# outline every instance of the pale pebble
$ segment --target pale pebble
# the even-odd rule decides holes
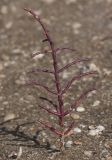
[[[108,3],[112,3],[112,0],[107,0]]]
[[[43,58],[44,56],[44,54],[39,54],[35,56],[32,58],[36,60]]]
[[[44,2],[48,4],[50,4],[56,1],[54,0],[41,0]]]
[[[71,112],[71,117],[76,120],[81,118],[80,117],[78,114],[72,113]]]
[[[68,148],[72,147],[73,142],[72,141],[68,141],[65,143],[65,147]]]
[[[111,71],[105,68],[103,69],[104,73],[105,74],[109,76],[111,73]]]
[[[76,0],[66,0],[66,4],[76,3],[78,1]]]
[[[101,131],[105,130],[105,127],[101,125],[98,125],[97,127],[97,131],[98,129],[101,133]]]
[[[85,108],[83,107],[77,107],[76,111],[79,112],[84,112],[85,110]]]
[[[81,24],[79,22],[75,22],[72,27],[73,29],[74,34],[79,34],[80,31],[78,30],[81,28]]]
[[[23,147],[20,147],[17,155],[17,158],[20,158],[22,155],[22,151],[23,153],[22,148]]]
[[[10,29],[12,27],[13,23],[13,22],[10,21],[6,23],[5,27],[6,29]]]
[[[16,117],[14,113],[7,113],[4,118],[4,121],[6,121],[14,119]]]
[[[73,129],[74,133],[81,133],[81,129],[77,127],[78,128],[75,128]]]
[[[90,130],[88,134],[89,135],[94,136],[98,135],[98,132],[94,129],[92,130]]]
[[[97,99],[93,104],[92,106],[94,107],[99,105],[100,103],[99,99],[98,101]]]
[[[1,13],[5,15],[6,14],[8,13],[8,9],[7,6],[3,5],[1,8]]]
[[[96,71],[100,73],[101,72],[99,68],[99,67],[96,66],[96,64],[92,63],[89,65],[90,69],[91,70],[92,70]]]
[[[87,157],[91,157],[92,155],[92,151],[84,151],[84,153]]]
[[[83,124],[78,125],[82,128],[83,128],[87,127]]]

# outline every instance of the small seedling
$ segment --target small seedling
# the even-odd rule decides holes
[[[43,127],[46,128],[56,135],[60,138],[60,144],[61,148],[64,146],[65,138],[66,137],[71,135],[74,125],[74,121],[69,124],[68,127],[65,127],[65,116],[70,115],[73,110],[81,104],[82,100],[84,100],[88,94],[96,89],[93,86],[92,88],[87,90],[76,99],[75,99],[73,103],[69,105],[68,109],[65,109],[65,105],[64,96],[69,89],[73,83],[74,81],[79,80],[84,77],[93,75],[97,73],[96,71],[89,71],[85,73],[79,73],[79,74],[72,77],[70,81],[69,79],[63,87],[60,76],[61,73],[66,70],[72,66],[81,62],[85,62],[91,60],[90,58],[82,58],[76,59],[62,67],[63,68],[59,68],[57,57],[61,54],[58,53],[65,51],[64,50],[72,51],[70,52],[75,52],[75,49],[67,48],[55,48],[55,44],[42,20],[33,10],[24,8],[26,9],[24,10],[31,14],[34,18],[40,25],[44,34],[45,38],[42,41],[42,43],[46,43],[47,42],[50,48],[50,50],[46,52],[49,54],[51,54],[52,60],[52,68],[50,69],[44,69],[40,68],[32,70],[31,72],[34,73],[38,73],[42,72],[46,74],[52,74],[54,78],[54,81],[53,81],[55,85],[54,90],[51,90],[50,87],[47,86],[38,82],[37,80],[30,80],[26,83],[29,85],[39,86],[40,87],[45,90],[49,93],[55,95],[55,96],[57,100],[57,104],[55,104],[55,112],[54,109],[45,106],[39,105],[39,107],[47,112],[48,112],[49,115],[57,116],[58,118],[58,122],[57,120],[56,125],[58,125],[60,129],[57,129],[57,127],[55,127],[55,124],[51,124],[51,122],[49,122],[38,120],[39,123],[42,124]],[[54,105],[54,102],[50,100],[49,99],[50,104]],[[33,56],[40,54],[41,53],[35,53]]]

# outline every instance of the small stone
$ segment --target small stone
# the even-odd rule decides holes
[[[50,145],[50,149],[55,150],[58,148],[54,145]]]
[[[72,27],[73,27],[74,34],[79,34],[79,29],[81,28],[81,24],[79,22],[75,22]]]
[[[98,125],[97,127],[97,131],[98,129],[101,133],[101,131],[105,130],[105,127],[101,125]]]
[[[107,0],[108,3],[112,3],[112,0]]]
[[[50,4],[54,2],[56,0],[41,0],[44,2]]]
[[[65,144],[66,149],[67,148],[71,148],[73,143],[72,141],[67,141]]]
[[[7,23],[5,26],[6,29],[10,29],[12,27],[13,23],[10,21],[8,22]]]
[[[66,0],[66,4],[76,3],[78,1],[76,0]]]
[[[79,112],[84,112],[85,110],[85,108],[83,107],[77,107],[76,111]]]
[[[76,120],[80,118],[81,117],[77,114],[73,113],[71,113],[71,117]]]
[[[14,119],[16,117],[14,113],[7,113],[4,118],[4,122],[7,121]]]
[[[92,125],[88,127],[90,130],[94,129],[96,128]]]
[[[87,127],[83,124],[78,125],[82,128],[83,128]]]
[[[73,129],[74,133],[81,133],[81,129],[77,127],[78,128],[75,128]]]
[[[5,101],[1,104],[6,105],[10,104],[9,103],[8,101]]]
[[[43,58],[44,56],[44,54],[39,54],[35,56],[32,58],[36,60]]]
[[[91,157],[92,155],[92,151],[84,151],[84,153],[87,157]]]
[[[5,15],[6,14],[8,13],[7,5],[6,7],[5,5],[1,7],[1,13]]]
[[[17,159],[17,154],[14,150],[10,155],[7,156],[12,159]]]
[[[67,79],[69,77],[69,73],[66,71],[62,73],[62,75],[63,79]]]
[[[111,71],[105,68],[103,69],[104,73],[105,74],[109,76],[111,73]]]
[[[82,145],[82,142],[80,141],[74,141],[74,144],[77,145]]]
[[[22,147],[20,147],[18,152],[17,156],[18,160],[22,155]]]
[[[97,99],[93,104],[92,106],[94,107],[99,105],[100,103],[99,99],[98,101]]]
[[[96,71],[100,73],[100,69],[93,63],[92,63],[89,65],[90,69],[91,70],[92,70]]]
[[[92,136],[94,136],[98,135],[97,131],[94,129],[92,130],[90,130],[88,134]]]

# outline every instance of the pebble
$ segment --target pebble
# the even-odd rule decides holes
[[[71,148],[73,143],[72,141],[67,141],[65,144],[66,149],[67,148]]]
[[[4,121],[8,121],[14,119],[16,117],[14,113],[7,113],[4,118]]]
[[[10,29],[11,28],[13,24],[12,21],[10,21],[6,23],[5,27],[6,29]]]
[[[74,144],[77,145],[82,145],[82,142],[80,141],[74,141]]]
[[[36,60],[43,58],[44,56],[44,54],[39,54],[35,56],[32,58]]]
[[[50,4],[54,2],[56,0],[41,0],[44,2]]]
[[[18,78],[20,79],[18,79],[14,82],[19,85],[23,85],[22,84],[24,85],[26,81],[25,78],[25,77],[26,76],[22,75]]]
[[[101,133],[101,131],[105,130],[105,127],[101,125],[98,125],[97,127],[97,131],[98,129]]]
[[[78,1],[76,0],[66,0],[66,4],[76,3]]]
[[[10,104],[9,103],[8,101],[5,101],[1,104],[6,105]]]
[[[112,3],[112,0],[107,0],[108,3]]]
[[[78,114],[72,113],[71,112],[71,117],[76,120],[81,118],[80,117]]]
[[[78,125],[82,128],[83,128],[87,127],[83,124]]]
[[[81,133],[81,129],[77,127],[78,128],[75,128],[73,129],[74,133]]]
[[[84,151],[84,153],[87,157],[91,157],[92,155],[92,151]]]
[[[84,112],[85,110],[85,108],[83,107],[77,107],[76,111],[79,112]]]
[[[73,30],[75,34],[79,34],[79,29],[81,28],[81,24],[79,22],[75,22],[72,27],[73,27]]]
[[[63,79],[67,79],[69,77],[69,73],[66,71],[62,73],[62,75]]]
[[[99,99],[98,101],[97,99],[93,104],[92,106],[94,107],[99,105],[100,103]]]
[[[96,71],[100,73],[100,69],[93,63],[92,63],[89,65],[90,69],[91,70],[92,70]]]
[[[96,126],[98,127],[90,126],[89,127],[90,130],[88,134],[92,136],[95,136],[101,134],[101,132],[106,128],[104,126],[100,125]]]
[[[21,157],[22,153],[22,147],[20,147],[18,153],[14,151],[12,151],[10,155],[8,155],[9,158],[14,159],[19,159]]]
[[[111,73],[111,71],[105,68],[103,70],[104,74],[108,75],[108,77]]]
[[[54,145],[50,145],[50,149],[55,150],[58,148]]]
[[[1,13],[5,15],[6,14],[8,13],[8,9],[7,6],[3,5],[1,8]]]

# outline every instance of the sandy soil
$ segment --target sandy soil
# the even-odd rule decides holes
[[[13,0],[0,0],[0,94],[0,160],[14,159],[11,155],[19,152],[20,148],[22,148],[22,156],[17,159],[26,160],[40,160],[44,159],[46,160],[50,159],[63,160],[112,160],[112,152],[111,154],[112,146],[112,107],[111,103],[112,95],[112,13],[112,0],[27,0],[21,0],[17,1]],[[65,153],[60,153],[51,151],[44,141],[46,137],[47,137],[52,145],[57,138],[46,130],[39,131],[42,129],[37,120],[41,118],[45,120],[55,121],[56,119],[39,109],[38,104],[41,103],[39,96],[48,96],[47,93],[37,88],[25,86],[24,83],[27,78],[26,72],[31,68],[35,66],[51,66],[51,61],[48,56],[44,55],[35,59],[31,59],[31,53],[39,50],[43,51],[43,47],[41,47],[41,41],[43,37],[40,26],[23,10],[24,7],[28,7],[32,8],[42,17],[52,36],[57,46],[61,47],[68,46],[76,49],[76,53],[61,53],[59,63],[62,65],[76,57],[90,57],[93,59],[90,63],[73,67],[62,75],[63,81],[64,82],[72,76],[77,69],[82,70],[92,69],[98,71],[98,76],[91,78],[86,78],[74,84],[70,91],[66,96],[66,99],[68,103],[77,95],[85,89],[90,87],[93,85],[98,88],[96,92],[89,95],[86,101],[81,106],[85,108],[85,112],[75,113],[79,115],[79,119],[75,120],[76,126],[81,129],[81,133],[75,133],[66,139],[66,142],[71,141],[73,142],[72,146],[66,149]],[[104,130],[93,136],[89,134],[92,127],[96,127],[100,125],[103,126]],[[36,77],[42,81],[45,82],[52,87],[50,79],[46,76],[37,73]],[[39,133],[37,142],[34,137],[36,133]],[[6,118],[14,118],[13,120],[6,122]],[[71,117],[68,117],[69,121],[71,121]],[[51,97],[55,101],[55,97]]]

